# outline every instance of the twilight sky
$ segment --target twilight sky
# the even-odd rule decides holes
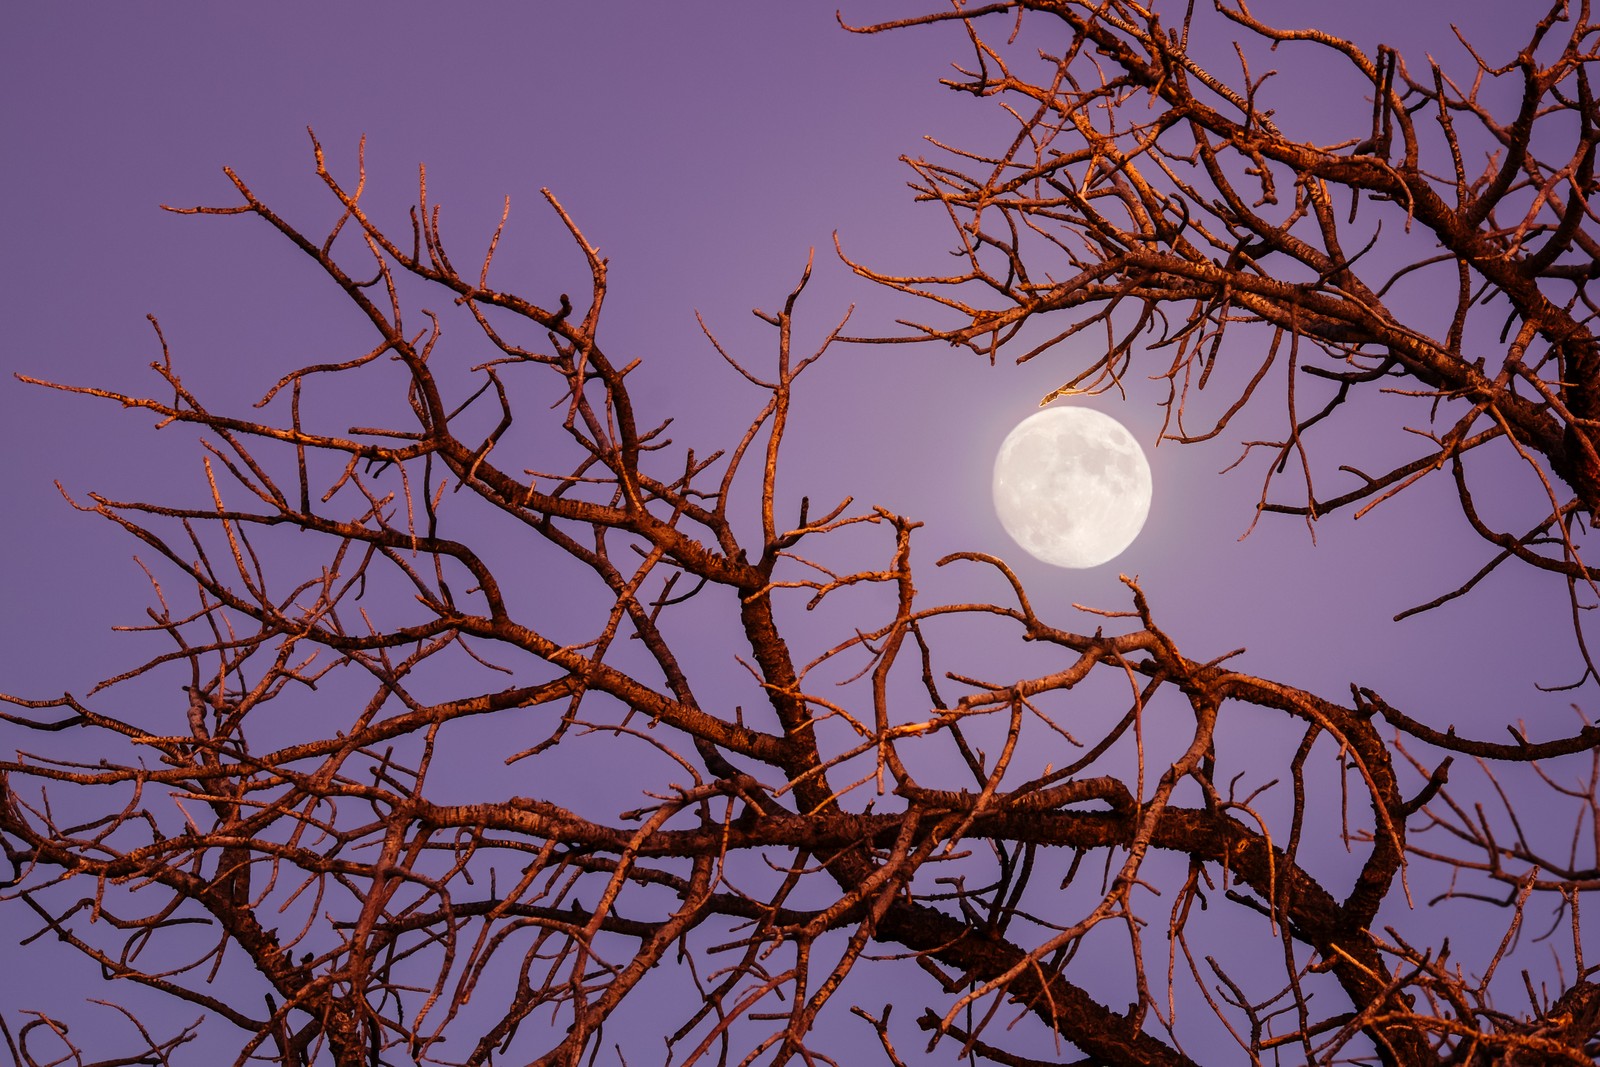
[[[148,416],[19,384],[12,372],[140,392],[158,388],[146,365],[159,354],[144,316],[158,316],[185,378],[201,394],[242,409],[290,367],[367,347],[336,294],[259,220],[179,218],[158,206],[234,203],[222,166],[232,166],[270,205],[314,231],[332,217],[312,164],[306,126],[314,128],[338,174],[354,175],[357,141],[365,134],[371,211],[401,229],[421,162],[464,260],[477,256],[508,194],[513,203],[502,275],[582,279],[537,193],[549,187],[612,264],[608,349],[644,359],[640,380],[704,440],[723,440],[756,400],[719,362],[694,323],[696,309],[729,349],[767,353],[769,331],[748,310],[778,305],[815,247],[817,279],[802,302],[804,348],[856,304],[851,333],[889,332],[908,308],[848,273],[831,251],[834,232],[850,256],[893,273],[943,269],[949,224],[936,209],[912,204],[900,155],[935,151],[922,138],[981,145],[999,136],[995,109],[936,84],[963,42],[951,27],[861,39],[839,29],[830,4],[722,3],[314,4],[11,5],[0,38],[5,234],[0,442],[9,470],[0,552],[0,689],[38,696],[81,691],[143,658],[141,641],[109,630],[141,619],[148,592],[126,536],[69,508],[52,485],[128,499],[189,499],[203,488],[197,450],[154,434]],[[1568,731],[1570,694],[1541,695],[1533,685],[1568,682],[1578,671],[1561,585],[1514,569],[1447,608],[1396,625],[1393,614],[1456,586],[1489,557],[1458,516],[1445,482],[1420,488],[1354,522],[1342,514],[1318,525],[1315,546],[1299,519],[1268,516],[1242,541],[1264,471],[1253,461],[1222,477],[1242,438],[1277,431],[1283,409],[1266,398],[1253,419],[1215,443],[1150,451],[1156,497],[1143,534],[1119,559],[1090,571],[1062,571],[1031,560],[1006,538],[989,504],[988,476],[998,442],[1064,375],[1050,358],[992,368],[945,346],[841,346],[800,381],[787,483],[816,501],[849,495],[917,518],[924,595],[965,589],[931,562],[959,548],[998,553],[1024,577],[1036,604],[1085,629],[1070,603],[1126,608],[1117,573],[1138,574],[1160,621],[1192,657],[1248,647],[1240,666],[1341,699],[1356,680],[1433,724],[1530,720],[1538,737]],[[1446,21],[1489,43],[1506,40],[1504,4],[1362,1],[1315,9],[1361,43],[1460,58]],[[0,967],[0,1002],[101,995],[77,961],[44,979],[36,965]],[[1150,450],[1161,420],[1155,388],[1136,383],[1128,395],[1086,401],[1122,420]],[[1283,63],[1310,128],[1341,116],[1337,92]],[[853,23],[910,14],[932,4],[850,2],[842,10]],[[1253,4],[1262,17],[1293,19],[1311,4]],[[27,959],[58,958],[41,943]]]

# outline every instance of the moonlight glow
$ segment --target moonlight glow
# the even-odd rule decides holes
[[[1061,406],[1036,413],[1018,424],[1003,441],[994,466],[993,493],[996,511],[1007,533],[1025,550],[1042,561],[1061,567],[1086,568],[1100,565],[1121,553],[1140,532],[1149,510],[1152,486],[1149,466],[1139,443],[1117,420],[1092,409]]]

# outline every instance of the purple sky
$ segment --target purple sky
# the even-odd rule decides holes
[[[147,645],[109,630],[141,619],[148,589],[125,536],[67,507],[51,483],[121,498],[189,499],[202,488],[197,450],[154,434],[148,416],[18,384],[11,371],[138,392],[157,389],[147,314],[159,316],[185,379],[219,406],[245,407],[288,368],[365,349],[365,338],[330,289],[258,220],[178,218],[157,206],[233,203],[227,164],[281,213],[315,230],[330,218],[304,130],[314,127],[338,173],[353,176],[357,141],[364,134],[372,211],[401,229],[421,161],[463,259],[477,256],[508,194],[513,198],[505,286],[520,264],[534,285],[579,276],[537,193],[548,186],[612,263],[608,349],[644,358],[641,380],[703,440],[723,438],[755,402],[699,336],[696,309],[730,348],[766,354],[769,332],[748,311],[779,304],[815,246],[817,279],[803,302],[803,339],[812,344],[854,303],[853,333],[885,332],[906,308],[853,277],[832,255],[834,231],[851,256],[889,271],[938,269],[950,240],[942,214],[911,203],[899,155],[929,152],[921,138],[981,144],[997,136],[993,106],[941,90],[936,79],[963,52],[950,28],[872,38],[850,37],[835,25],[831,4],[527,4],[13,5],[0,44],[6,216],[0,446],[8,461],[0,621],[0,689],[37,696],[77,691],[140,660]],[[969,587],[931,567],[943,553],[968,548],[1004,556],[1027,581],[1035,603],[1067,624],[1092,629],[1068,604],[1126,608],[1117,573],[1138,574],[1162,623],[1191,657],[1248,646],[1240,666],[1341,699],[1356,680],[1435,725],[1533,721],[1536,737],[1567,732],[1572,696],[1534,691],[1578,674],[1561,584],[1517,569],[1495,577],[1464,601],[1397,625],[1393,614],[1455,586],[1489,557],[1458,516],[1446,483],[1421,487],[1355,523],[1342,514],[1318,525],[1315,547],[1298,519],[1269,516],[1241,543],[1263,472],[1257,462],[1218,478],[1237,455],[1239,434],[1205,446],[1152,451],[1156,498],[1143,535],[1117,561],[1085,572],[1034,563],[1006,539],[989,503],[988,475],[998,441],[1063,377],[1060,361],[990,368],[946,346],[841,347],[802,379],[785,483],[815,501],[849,495],[923,520],[918,547],[925,596]],[[1488,42],[1507,39],[1491,17],[1507,3],[1341,4],[1335,29],[1452,59],[1460,55],[1443,24],[1451,17]],[[43,943],[0,970],[0,1004],[52,1006],[105,991],[72,984],[92,973],[56,953]],[[1089,401],[1123,421],[1149,447],[1160,423],[1156,389]],[[1307,124],[1338,120],[1331,92],[1311,78],[1298,81]],[[849,3],[850,21],[912,13],[924,4]],[[1282,407],[1267,399],[1241,433],[1277,431]],[[1257,9],[1267,19],[1308,5],[1271,3]]]

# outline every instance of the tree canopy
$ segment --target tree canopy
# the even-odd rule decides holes
[[[11,869],[0,902],[112,980],[155,990],[174,1008],[130,1018],[131,1050],[87,1055],[63,1017],[0,1013],[17,1062],[181,1062],[200,1018],[245,1063],[598,1063],[621,1028],[654,1028],[671,1064],[833,1062],[831,1034],[856,1027],[851,1062],[911,1063],[909,1014],[936,1061],[1174,1065],[1223,1062],[1591,1064],[1600,1049],[1600,964],[1586,962],[1579,904],[1600,882],[1600,745],[1584,616],[1600,599],[1585,545],[1600,497],[1600,363],[1589,284],[1600,275],[1592,70],[1600,33],[1585,1],[1531,15],[1524,41],[1461,42],[1459,65],[1265,21],[1248,7],[1024,0],[952,7],[841,33],[906,34],[952,22],[969,42],[946,85],[995,104],[995,142],[907,158],[915,196],[952,229],[954,259],[911,274],[838,252],[863,281],[905,299],[900,328],[864,330],[842,313],[814,346],[797,342],[812,266],[765,311],[769,349],[752,355],[705,336],[754,404],[741,431],[711,442],[634,381],[643,355],[611,349],[609,263],[553,190],[542,197],[583,267],[568,283],[522,292],[498,265],[502,229],[482,249],[457,246],[423,176],[409,221],[368,211],[366,162],[311,140],[332,223],[290,219],[232,169],[233,202],[174,210],[245,218],[289,244],[371,328],[370,348],[272,371],[254,408],[213,406],[162,338],[152,393],[23,379],[119,404],[197,434],[207,479],[198,501],[71,497],[142,545],[162,652],[81,696],[5,695],[0,834]],[[1258,516],[1336,521],[1443,479],[1488,553],[1481,570],[1418,611],[1470,595],[1489,574],[1564,585],[1572,615],[1574,721],[1523,723],[1507,712],[1504,737],[1458,732],[1449,708],[1402,707],[1366,683],[1321,694],[1255,671],[1163,627],[1159,591],[1126,577],[1125,602],[1087,612],[1033,599],[1019,570],[977,549],[936,561],[978,575],[987,599],[935,600],[918,593],[917,518],[851,499],[820,501],[786,478],[785,436],[828,406],[795,390],[809,368],[853,344],[925,344],[931,376],[947,358],[1050,360],[1066,395],[1115,397],[1137,378],[1165,382],[1163,441],[1194,444],[1277,419],[1277,437],[1241,440],[1243,465],[1264,471]],[[1333,125],[1298,120],[1267,63],[1325,63],[1343,92]],[[1474,908],[1498,949],[1472,961],[1415,914],[1412,883]],[[1535,912],[1556,951],[1513,985],[1495,973]],[[1508,467],[1528,486],[1511,519],[1495,494]],[[481,357],[445,358],[465,334]]]

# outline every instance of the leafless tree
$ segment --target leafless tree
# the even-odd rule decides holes
[[[796,378],[845,333],[841,322],[815,351],[792,347],[805,276],[774,313],[767,357],[719,352],[759,399],[744,435],[706,453],[669,438],[670,415],[628,388],[636,362],[599,344],[607,265],[552,194],[545,197],[587,265],[587,295],[516,296],[490,279],[500,231],[466,274],[449,257],[426,185],[401,237],[380,226],[316,147],[316,170],[340,212],[329,232],[306,234],[231,173],[239,203],[187,211],[264,220],[320,268],[376,331],[369,351],[288,372],[244,415],[211,410],[161,343],[159,397],[64,385],[196,430],[205,450],[208,503],[185,506],[90,496],[78,502],[148,548],[160,655],[78,699],[5,698],[14,755],[0,763],[0,837],[11,865],[3,905],[95,962],[113,986],[141,985],[237,1038],[237,1063],[575,1063],[609,1053],[618,1026],[658,1025],[670,1064],[829,1062],[818,1019],[854,1024],[885,1062],[901,1064],[883,991],[858,977],[887,973],[944,1059],[1090,1063],[1305,1062],[1591,1064],[1599,1047],[1600,987],[1582,953],[1580,899],[1600,883],[1595,847],[1600,731],[1589,724],[1554,740],[1478,741],[1430,725],[1365,688],[1333,700],[1179,651],[1139,586],[1089,634],[1038,611],[1001,560],[964,552],[940,562],[992,575],[994,603],[923,603],[910,571],[915,522],[877,507],[818,506],[779,479]],[[1216,435],[1282,368],[1289,407],[1284,439],[1250,446],[1306,473],[1302,498],[1260,507],[1313,517],[1378,502],[1448,467],[1466,516],[1500,553],[1567,581],[1575,608],[1594,601],[1581,538],[1600,498],[1594,310],[1594,42],[1587,4],[1553,7],[1508,66],[1481,57],[1465,82],[1320,33],[1269,28],[1242,7],[1217,9],[1240,40],[1322,49],[1350,64],[1374,102],[1348,139],[1323,146],[1283,133],[1243,46],[1237,72],[1206,71],[1195,57],[1209,19],[1108,0],[963,6],[868,32],[954,19],[969,31],[974,59],[955,87],[1009,101],[1018,128],[1007,153],[913,161],[921,191],[955,221],[966,264],[955,276],[866,276],[935,302],[956,318],[912,331],[994,355],[1038,319],[1061,322],[1024,359],[1081,330],[1106,330],[1106,355],[1066,372],[1068,389],[1114,389],[1131,368],[1168,353],[1170,437]],[[1340,416],[1374,388],[1415,395],[1431,421],[1423,452],[1330,497],[1312,491],[1311,430],[1338,451]],[[1379,914],[1404,888],[1408,863],[1450,870],[1506,931],[1500,952],[1478,969]],[[1482,782],[1533,766],[1575,834],[1565,852],[1452,791],[1453,757],[1474,756]],[[1516,535],[1479,520],[1467,464],[1490,447],[1515,449],[1549,494],[1549,510]],[[1513,1007],[1490,995],[1496,969],[1534,899],[1556,901],[1572,947]],[[4,1040],[20,1065],[94,1060],[64,1015],[5,1011]],[[107,998],[133,1048],[101,1063],[170,1063],[197,1032]],[[1449,270],[1458,299],[1442,329],[1407,324],[1384,303],[1408,278]],[[1364,283],[1362,256],[1409,225],[1441,246]],[[1257,748],[1228,724],[1247,714],[1292,736],[1291,755],[1263,777]],[[968,664],[980,632],[1026,644],[1037,672]],[[318,397],[389,398],[389,423],[348,427]],[[444,360],[446,326],[466,325],[494,355],[467,372]],[[550,768],[595,754],[614,788],[562,789]],[[1205,430],[1184,424],[1213,375],[1232,392]],[[1515,116],[1494,115],[1480,87],[1510,77],[1523,88]],[[511,752],[508,773],[483,766],[485,736]],[[1480,314],[1505,320],[1503,344],[1477,328]],[[1041,770],[1031,756],[1047,748],[1074,754]],[[1256,364],[1231,364],[1258,337]]]
[[[1371,54],[1322,30],[1269,27],[1248,6],[1217,1],[1208,44],[1232,44],[1231,69],[1205,68],[1190,51],[1196,6],[1119,3],[997,3],[862,29],[869,33],[955,19],[969,26],[973,58],[950,88],[1003,101],[1017,128],[1003,154],[952,152],[946,160],[911,159],[920,198],[942,205],[956,224],[963,270],[949,275],[890,276],[857,264],[858,273],[955,312],[949,324],[918,324],[908,340],[941,339],[991,357],[1028,339],[1017,361],[1093,352],[1051,396],[1115,389],[1134,365],[1169,382],[1165,438],[1190,443],[1216,438],[1269,381],[1283,381],[1287,414],[1281,439],[1246,443],[1270,456],[1259,510],[1317,518],[1344,509],[1364,511],[1448,467],[1468,522],[1500,551],[1484,573],[1514,558],[1590,589],[1596,575],[1580,558],[1582,519],[1600,507],[1600,457],[1590,437],[1600,413],[1600,356],[1592,329],[1596,306],[1587,285],[1600,276],[1600,238],[1591,199],[1600,122],[1588,75],[1596,59],[1596,28],[1587,3],[1555,3],[1506,62],[1494,63],[1463,38],[1458,43],[1474,64],[1453,74],[1432,60],[1418,71],[1387,45]],[[1414,398],[1420,421],[1391,469],[1375,475],[1341,465],[1348,488],[1316,491],[1314,441],[1339,434],[1342,414],[1378,392]],[[1276,108],[1274,70],[1251,65],[1261,55],[1345,75],[1370,103],[1348,109],[1330,141],[1296,139],[1295,98]],[[1468,463],[1497,448],[1514,450],[1540,482],[1549,509],[1516,533],[1491,528],[1474,507]],[[1292,466],[1303,476],[1286,501],[1272,497],[1273,478]],[[1226,394],[1199,415],[1189,406],[1209,384]],[[1003,45],[979,35],[980,26],[1009,19]],[[1489,97],[1512,91],[1511,113],[1498,114]],[[1104,344],[1062,345],[1078,334],[1104,338]]]

